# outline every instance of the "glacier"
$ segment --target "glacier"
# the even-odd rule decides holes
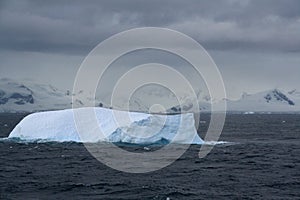
[[[30,141],[43,140],[47,141],[64,142],[69,141],[89,143],[104,142],[142,144],[164,143],[195,144],[204,144],[203,140],[198,135],[195,126],[194,115],[190,113],[171,115],[163,115],[134,112],[121,111],[98,107],[92,108],[82,108],[40,112],[34,113],[27,116],[17,124],[10,134],[8,138],[17,138],[23,140]],[[80,124],[86,124],[88,128],[83,131],[78,132],[78,122],[76,125],[74,114],[75,111],[81,115]],[[95,114],[96,120],[99,123],[93,124],[90,114],[92,110]],[[101,133],[96,133],[90,130],[101,130]]]

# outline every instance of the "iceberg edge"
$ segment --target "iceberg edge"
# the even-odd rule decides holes
[[[95,107],[96,108],[81,108],[53,111],[39,112],[31,114],[27,116],[17,124],[8,137],[9,138],[18,138],[25,141],[35,141],[39,140],[51,142],[79,142],[86,143],[107,142],[120,143],[143,144],[154,144],[163,141],[167,141],[180,144],[204,144],[203,140],[198,135],[194,123],[194,115],[189,113],[174,115],[163,115],[132,112],[113,110],[105,108]],[[75,111],[83,116],[79,124],[88,124],[87,131],[78,131],[75,121],[74,113]],[[98,124],[92,124],[90,117],[91,109],[95,114]],[[92,131],[100,127],[102,133],[98,134]]]

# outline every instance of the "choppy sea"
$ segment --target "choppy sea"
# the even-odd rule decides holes
[[[134,174],[122,172],[110,168],[95,159],[85,148],[83,144],[70,142],[61,143],[53,142],[22,142],[14,140],[0,140],[0,199],[300,199],[300,115],[294,114],[256,114],[250,115],[228,114],[220,140],[228,142],[216,145],[205,158],[198,159],[199,145],[191,145],[184,155],[170,165],[160,170],[143,174]],[[7,137],[16,124],[26,115],[22,114],[0,114],[0,137]],[[202,115],[200,127],[198,131],[200,135],[204,134],[209,122],[209,115]],[[125,149],[138,152],[143,151],[144,147],[125,145]]]

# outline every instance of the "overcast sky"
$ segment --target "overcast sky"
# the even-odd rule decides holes
[[[236,98],[244,91],[251,93],[273,88],[280,88],[286,90],[300,88],[300,0],[263,0],[257,1],[239,0],[201,1],[177,0],[163,1],[159,0],[143,1],[139,0],[103,1],[29,1],[0,0],[0,77],[7,77],[17,79],[32,79],[42,82],[49,82],[61,88],[71,88],[78,68],[86,55],[100,42],[114,34],[132,28],[150,26],[170,28],[184,33],[198,41],[210,54],[221,71],[229,97]],[[130,59],[127,59],[126,65],[130,66]],[[182,64],[181,68],[187,67]]]

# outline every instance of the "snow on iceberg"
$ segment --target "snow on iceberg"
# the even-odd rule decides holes
[[[120,111],[103,108],[81,108],[77,109],[71,109],[65,110],[34,113],[27,116],[16,126],[10,134],[8,138],[18,138],[24,140],[40,140],[64,142],[64,141],[87,142],[119,142],[139,144],[145,144],[158,143],[164,141],[176,143],[193,144],[202,144],[203,140],[198,135],[194,123],[194,115],[190,113],[174,115],[158,115],[132,112]],[[81,113],[80,124],[88,125],[88,129],[78,132],[78,120],[75,124],[74,111]],[[97,123],[93,125],[90,114],[92,110],[95,114]],[[96,133],[90,130],[101,130],[101,133]]]

